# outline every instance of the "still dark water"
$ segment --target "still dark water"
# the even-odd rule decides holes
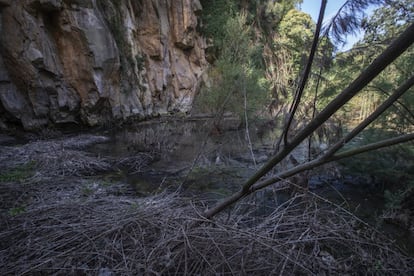
[[[156,161],[133,172],[123,172],[122,176],[136,191],[138,195],[143,196],[166,189],[179,190],[184,194],[214,201],[232,193],[242,185],[244,180],[253,174],[274,152],[274,144],[279,134],[277,130],[268,129],[263,135],[263,129],[258,129],[254,126],[250,128],[247,135],[246,129],[238,127],[239,121],[228,117],[218,129],[212,126],[211,120],[205,119],[180,119],[169,120],[163,119],[137,124],[123,129],[104,133],[112,139],[107,143],[95,145],[91,150],[95,153],[108,157],[126,157],[144,153],[158,155]],[[384,199],[381,192],[376,188],[366,184],[363,179],[358,179],[342,175],[333,165],[322,170],[312,172],[309,176],[308,184],[312,192],[348,209],[367,222],[384,230],[399,242],[401,246],[414,256],[414,238],[409,232],[394,225],[385,224],[378,219],[384,210]],[[265,208],[273,208],[288,194],[280,194],[276,196],[271,191],[262,191],[259,196]],[[307,144],[302,144],[297,150],[292,153],[295,160],[302,163],[307,157]],[[279,165],[275,170],[283,170],[293,165],[287,161]]]

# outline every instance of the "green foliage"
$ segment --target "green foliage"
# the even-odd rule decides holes
[[[214,46],[220,49],[222,48],[226,34],[226,30],[222,27],[226,25],[228,19],[234,17],[236,13],[236,1],[232,0],[202,0],[201,3],[203,7],[202,17],[203,25],[200,31],[207,37],[213,39]]]
[[[401,189],[404,191],[411,188],[410,187],[414,182],[414,144],[403,144],[359,155],[340,162],[345,168],[346,173],[351,175],[368,176],[378,184],[382,184],[385,189]],[[364,144],[366,144],[396,136],[396,132],[385,131],[381,129],[368,129],[356,137],[355,141],[347,146],[354,147]]]
[[[239,15],[229,18],[224,26],[222,26],[224,36],[222,41],[223,43],[221,51],[220,60],[223,62],[231,64],[245,64],[249,62],[250,58],[250,48],[251,38],[250,34],[251,30],[250,27],[245,25],[246,20],[245,15]]]
[[[386,1],[383,0],[353,0],[349,1],[346,1],[340,8],[331,18],[325,26],[325,34],[337,45],[344,45],[346,41],[346,36],[350,34],[356,35],[360,29],[362,19],[365,15],[365,10],[367,10],[370,6],[374,6],[382,4]]]
[[[17,207],[11,208],[8,212],[10,216],[16,216],[25,212],[26,212],[26,207],[24,206],[19,206]]]
[[[264,75],[264,71],[259,68],[262,60],[253,62],[255,59],[259,59],[257,51],[258,47],[253,43],[251,28],[246,25],[246,15],[237,15],[228,19],[222,29],[222,46],[219,57],[210,72],[209,77],[210,84],[203,88],[196,102],[196,107],[202,111],[216,113],[231,112],[237,114],[242,115],[245,109],[244,100],[246,94],[247,100],[247,111],[249,115],[253,115],[267,103],[268,85]]]
[[[392,38],[397,36],[404,30],[406,26],[414,21],[414,2],[411,0],[388,0],[385,4],[374,11],[372,17],[363,19],[363,25],[365,33],[364,41],[371,43],[389,41]]]
[[[228,63],[222,60],[218,60],[215,67],[210,73],[210,77],[212,82],[211,86],[203,88],[197,100],[197,107],[204,111],[215,113],[230,112],[237,114],[241,117],[244,112],[244,90],[246,93],[248,106],[247,107],[247,111],[249,115],[253,115],[267,103],[268,89],[268,83],[264,77],[254,69],[248,69],[244,68],[238,64]]]
[[[35,163],[34,162],[30,162],[28,163],[20,166],[0,174],[0,182],[18,182],[23,181],[33,175],[33,171]]]
[[[365,34],[364,38],[348,52],[338,53],[330,70],[324,74],[321,85],[322,92],[318,102],[318,107],[322,108],[334,97],[345,89],[389,44],[395,38],[411,23],[414,16],[414,4],[409,0],[397,1],[392,1],[386,1],[386,3],[375,10],[370,18],[365,18],[363,23]],[[376,109],[379,104],[414,73],[414,47],[411,47],[390,65],[344,107],[338,114],[342,120],[342,124],[350,128],[365,118]],[[414,116],[412,110],[414,110],[414,90],[412,87],[397,103],[373,123],[371,127],[380,128],[386,131],[394,131],[400,133],[408,133],[414,129]]]
[[[82,187],[81,191],[82,195],[86,197],[91,196],[94,192],[93,188],[91,187],[93,186],[86,185]]]
[[[280,23],[278,30],[280,35],[275,42],[280,46],[277,48],[282,48],[288,51],[291,57],[290,61],[290,65],[293,69],[291,78],[293,79],[298,76],[302,67],[306,60],[310,46],[312,42],[315,25],[310,15],[294,9],[293,9],[288,12]]]
[[[412,181],[407,183],[407,185],[393,192],[392,190],[386,190],[384,191],[384,195],[386,202],[386,208],[389,209],[399,209],[403,207],[402,202],[414,192],[414,181]]]
[[[349,175],[356,175],[370,178],[373,183],[379,185],[384,191],[384,197],[386,201],[386,208],[391,209],[399,209],[403,207],[402,203],[414,194],[414,143],[407,143],[396,146],[386,148],[372,152],[370,152],[353,157],[340,162],[345,169],[345,173]],[[359,136],[348,147],[354,147],[397,136],[398,133],[391,131],[386,131],[380,128],[370,128],[365,131]]]
[[[269,29],[277,29],[280,23],[288,12],[294,9],[296,5],[302,2],[302,1],[280,0],[278,1],[266,1],[268,2],[263,5],[264,6],[261,19],[262,21],[265,25],[268,30],[266,31],[269,31]]]
[[[279,27],[279,31],[283,40],[288,47],[294,47],[295,50],[300,47],[302,49],[297,49],[303,51],[303,49],[308,47],[312,41],[313,35],[313,31],[315,27],[315,24],[309,14],[293,9],[291,9],[285,16],[283,21],[281,21]]]
[[[200,0],[203,7],[202,18],[203,23],[202,30],[203,34],[214,39],[215,45],[220,47],[222,46],[221,42],[225,35],[223,31],[223,27],[226,23],[228,18],[234,17],[239,13],[244,13],[246,16],[246,22],[252,24],[256,21],[260,21],[260,25],[271,31],[271,29],[275,29],[288,11],[294,8],[302,2],[302,0],[250,0],[245,1],[229,0]]]
[[[269,75],[272,75],[272,82],[273,97],[281,105],[290,103],[296,90],[300,77],[308,58],[313,40],[316,24],[308,14],[291,8],[284,16],[277,28],[277,32],[273,37],[272,49],[275,56],[271,62],[273,66],[268,68]],[[318,77],[317,73],[321,68],[326,69],[331,65],[332,55],[334,47],[328,38],[322,37],[319,43],[319,47],[313,62],[313,73],[310,74],[307,91],[311,91],[312,93],[304,93],[302,99],[303,105],[298,109],[305,114],[307,110],[313,110],[308,106],[312,105],[314,95],[313,90],[318,82]]]

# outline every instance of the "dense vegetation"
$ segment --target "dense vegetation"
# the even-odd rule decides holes
[[[356,180],[362,178],[370,193],[378,191],[386,197],[388,210],[383,216],[414,232],[414,144],[413,84],[414,3],[409,0],[348,0],[341,9],[324,27],[300,10],[301,0],[201,0],[203,8],[199,30],[208,40],[207,58],[210,64],[208,77],[195,102],[196,112],[215,114],[212,126],[219,129],[225,114],[240,118],[245,128],[253,161],[245,153],[222,160],[233,153],[220,146],[227,143],[236,148],[245,146],[248,142],[236,143],[236,130],[214,134],[204,117],[187,120],[170,116],[161,117],[156,121],[115,129],[110,139],[107,128],[103,136],[82,134],[12,146],[0,146],[0,217],[4,223],[0,224],[0,274],[12,274],[153,275],[360,275],[413,275],[414,259],[406,247],[400,246],[377,227],[361,219],[343,196],[340,204],[309,188],[311,174],[326,177],[324,184],[330,184],[345,175],[354,182],[351,188],[358,189]],[[271,145],[262,142],[260,151],[252,146],[248,131],[261,130],[257,127],[276,128]],[[114,31],[119,27],[121,13],[114,1],[99,0],[103,12],[112,14],[109,24]],[[354,32],[360,25],[366,35],[349,51],[339,51],[346,34]],[[141,57],[122,56],[122,68],[140,67]],[[188,187],[194,184],[201,191],[211,189],[214,183],[214,199],[207,193],[193,195]],[[380,4],[370,17],[360,17],[370,4]],[[299,147],[304,158],[297,160],[292,152]],[[188,155],[195,159],[185,163],[178,159]],[[189,154],[192,143],[197,145],[196,153]],[[261,161],[256,162],[254,150],[262,155]],[[229,133],[228,140],[214,139]],[[139,182],[131,183],[131,176],[139,178]],[[117,38],[118,47],[127,47]],[[140,194],[138,186],[149,190]],[[321,15],[327,0],[322,0]],[[176,138],[184,139],[181,145]],[[175,123],[168,126],[168,119]]]
[[[301,1],[251,1],[205,0],[201,30],[210,40],[211,44],[209,50],[212,66],[208,85],[202,91],[197,103],[199,108],[221,114],[227,111],[242,115],[244,111],[254,116],[280,122],[286,120],[292,107],[292,101],[298,97],[297,92],[308,56],[316,26],[309,15],[299,10]],[[325,27],[319,38],[319,44],[308,81],[292,124],[293,133],[308,122],[350,83],[397,37],[413,22],[414,8],[412,1],[347,1],[342,8]],[[329,123],[321,126],[318,132],[309,139],[309,147],[316,143],[330,144],[336,141],[372,113],[391,93],[412,76],[414,66],[413,47],[411,47],[382,72],[348,103],[329,119]],[[363,175],[395,201],[393,194],[411,196],[414,178],[412,161],[413,145],[409,143],[377,152],[370,153],[350,159],[342,163],[347,174]],[[412,132],[414,128],[414,95],[411,90],[406,93],[390,108],[345,147],[349,148]],[[359,25],[364,33],[363,38],[349,50],[342,52],[338,50],[344,41],[346,34],[358,31]],[[363,12],[371,3],[378,6],[368,18]],[[312,150],[313,158],[320,154],[319,150]]]

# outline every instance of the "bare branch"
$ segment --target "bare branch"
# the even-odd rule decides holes
[[[254,184],[246,193],[241,190],[218,204],[211,209],[205,212],[205,216],[208,218],[219,212],[237,201],[241,198],[275,183],[304,171],[312,169],[327,163],[356,155],[361,153],[378,149],[384,147],[391,146],[396,144],[414,140],[414,133],[401,136],[378,142],[340,153],[336,155],[333,155],[337,150],[341,148],[344,143],[343,141],[348,141],[367,126],[371,122],[390,106],[406,91],[413,85],[414,77],[413,77],[394,92],[392,96],[373,113],[341,141],[334,145],[328,152],[318,159],[305,163],[280,173],[275,176]]]
[[[305,139],[327,120],[340,108],[344,105],[359,92],[373,79],[394,60],[406,50],[410,45],[414,43],[414,23],[407,28],[405,32],[398,37],[387,49],[362,72],[357,79],[356,79],[334,99],[303,129],[294,137],[290,143],[286,145],[260,169],[243,185],[243,189],[246,191],[257,181],[268,172],[277,164],[282,160]]]
[[[414,133],[404,135],[374,143],[340,153],[329,158],[320,158],[297,166],[288,170],[282,172],[272,177],[266,179],[251,186],[249,190],[246,191],[240,190],[229,197],[220,202],[215,206],[204,212],[203,216],[208,219],[225,209],[242,198],[264,188],[302,172],[315,168],[324,164],[357,155],[366,152],[371,151],[409,141],[414,140]]]
[[[363,153],[370,151],[376,150],[382,148],[392,146],[397,144],[404,143],[409,141],[414,140],[414,133],[410,133],[410,134],[403,135],[396,137],[369,144],[367,145],[341,152],[335,155],[330,160],[335,161],[346,158]]]
[[[292,104],[287,124],[286,125],[282,137],[284,137],[284,144],[287,145],[288,134],[291,124],[296,112],[301,100],[305,86],[307,82],[311,69],[316,51],[318,46],[319,40],[319,36],[322,28],[322,24],[327,3],[327,0],[322,0],[317,24],[310,53],[307,62],[305,69],[302,75],[301,80],[295,94],[295,98]]]
[[[249,194],[266,187],[270,185],[297,174],[317,167],[330,162],[336,161],[370,151],[377,150],[381,148],[388,147],[398,144],[403,143],[414,140],[414,133],[411,133],[373,143],[353,149],[352,149],[339,153],[328,158],[320,158],[300,165],[276,175],[263,181],[259,182],[252,186],[251,191],[250,189]]]
[[[412,24],[376,59],[340,94],[325,107],[313,120],[292,139],[291,143],[287,144],[273,157],[265,164],[251,177],[247,180],[239,191],[224,200],[205,212],[204,215],[206,218],[210,218],[235,202],[252,192],[252,186],[282,160],[305,139],[327,120],[340,108],[352,98],[373,79],[394,60],[406,50],[410,45],[414,43],[414,24]],[[318,160],[309,162],[310,164]]]
[[[356,127],[342,139],[332,146],[328,152],[324,154],[324,158],[329,158],[334,154],[348,142],[352,139],[357,135],[370,124],[382,114],[396,102],[406,91],[414,85],[414,75],[403,84],[385,101],[369,116],[364,120]]]

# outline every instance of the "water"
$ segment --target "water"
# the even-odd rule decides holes
[[[111,138],[109,143],[95,145],[91,150],[99,155],[119,158],[145,152],[158,155],[159,159],[148,167],[143,168],[140,172],[125,175],[127,181],[141,194],[147,194],[162,187],[173,186],[181,186],[194,192],[217,192],[226,194],[237,189],[243,179],[253,173],[258,163],[262,163],[267,159],[270,152],[268,144],[260,142],[253,130],[250,135],[254,142],[253,154],[256,162],[255,166],[246,138],[246,132],[237,128],[238,120],[229,118],[222,130],[218,131],[211,127],[211,120],[163,120],[141,124],[108,133]],[[226,187],[220,186],[224,182]]]
[[[121,158],[144,153],[159,156],[156,161],[134,173],[124,172],[127,180],[139,190],[139,184],[142,183],[143,189],[147,192],[151,191],[147,182],[154,182],[152,186],[154,190],[167,183],[185,184],[189,187],[202,191],[220,189],[222,184],[229,184],[225,189],[233,190],[237,188],[274,154],[274,145],[277,135],[272,129],[268,129],[265,135],[253,125],[249,131],[250,143],[249,145],[245,128],[238,128],[239,122],[235,119],[229,118],[219,131],[213,126],[211,120],[205,119],[186,120],[182,119],[163,119],[141,123],[122,129],[106,133],[111,138],[110,142],[96,145],[90,151],[103,156]],[[348,196],[356,191],[360,191],[366,197],[366,190],[356,189],[354,185],[347,185],[357,180],[347,179],[339,180],[339,173],[335,166],[326,166],[321,170],[309,175],[309,188],[328,194],[331,189],[335,194],[344,193]],[[307,144],[303,143],[292,154],[297,162],[304,162],[307,157]],[[292,166],[291,158],[286,158],[287,160],[276,166],[275,171],[281,171]]]
[[[145,152],[149,154],[155,154],[159,157],[156,161],[134,173],[122,172],[123,177],[135,190],[140,197],[166,189],[178,190],[190,196],[213,200],[224,197],[239,189],[243,182],[257,170],[274,152],[273,145],[277,134],[270,129],[264,134],[257,135],[258,131],[254,125],[249,132],[252,144],[250,149],[245,129],[237,128],[238,120],[228,119],[225,126],[218,131],[212,127],[211,121],[199,119],[193,120],[171,120],[159,119],[161,120],[137,124],[127,128],[107,133],[111,138],[111,142],[94,146],[92,151],[101,155],[119,158]],[[379,218],[384,210],[384,199],[381,190],[366,184],[366,180],[341,175],[335,166],[329,165],[310,174],[308,183],[311,191],[351,211],[365,221],[392,235],[404,249],[414,255],[414,238],[409,232],[397,226],[383,223]],[[259,207],[264,214],[290,195],[281,193],[275,194],[269,189],[258,194],[259,201],[263,203]],[[293,154],[299,162],[307,158],[307,147],[304,143]],[[275,169],[282,170],[292,165],[289,161],[281,164]]]

